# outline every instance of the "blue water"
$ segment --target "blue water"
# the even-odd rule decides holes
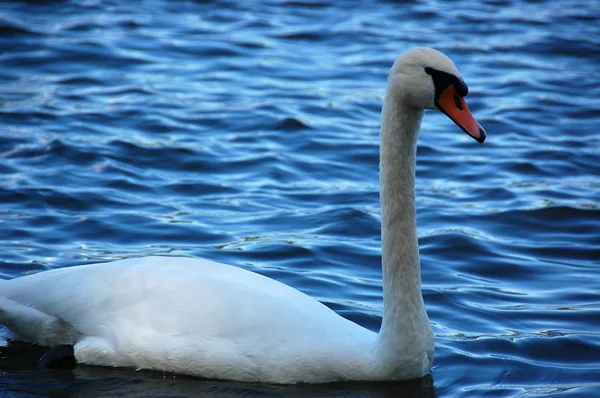
[[[440,113],[426,113],[418,148],[417,199],[424,297],[437,340],[432,376],[408,383],[358,383],[318,386],[276,386],[208,381],[142,371],[80,367],[72,371],[37,371],[40,348],[0,340],[0,396],[24,396],[413,396],[470,397],[595,396],[600,394],[600,10],[597,0],[509,1],[264,1],[31,1],[1,2],[0,11],[0,278],[11,278],[48,269],[146,255],[205,257],[256,271],[300,289],[369,329],[378,330],[382,316],[378,186],[379,116],[389,68],[397,55],[415,46],[432,46],[447,53],[456,63],[470,88],[469,107],[488,133],[488,140],[480,146]]]

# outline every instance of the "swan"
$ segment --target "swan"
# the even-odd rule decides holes
[[[0,282],[0,323],[10,330],[11,338],[51,347],[69,345],[78,364],[159,370],[208,378],[271,383],[321,383],[339,381],[383,381],[419,378],[430,372],[434,351],[434,338],[422,297],[414,189],[417,139],[425,109],[439,109],[469,135],[482,144],[487,135],[471,114],[464,100],[468,90],[454,63],[444,53],[428,48],[417,48],[400,55],[391,67],[382,113],[380,156],[383,300],[383,320],[379,334],[368,330],[342,317],[318,301],[287,285],[247,270],[203,259],[153,256],[49,270]]]

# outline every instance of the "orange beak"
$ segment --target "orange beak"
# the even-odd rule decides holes
[[[440,94],[436,101],[438,108],[460,127],[464,131],[480,143],[484,142],[486,138],[486,134],[485,131],[475,119],[469,110],[464,98],[457,93],[454,85],[452,83],[447,89]]]

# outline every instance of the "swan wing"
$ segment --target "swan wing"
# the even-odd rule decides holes
[[[375,334],[343,318],[321,303],[299,291],[279,282],[243,269],[202,259],[162,257],[148,257],[57,269],[3,282],[0,286],[0,321],[18,332],[24,330],[30,334],[26,339],[45,345],[61,344],[74,339],[76,360],[87,364],[159,369],[202,376],[243,380],[264,380],[271,375],[280,382],[287,377],[298,377],[302,369],[311,369],[312,374],[336,368],[331,362],[358,361],[357,356],[364,355],[364,345],[375,341]],[[16,324],[21,320],[29,325],[40,324],[28,329]]]

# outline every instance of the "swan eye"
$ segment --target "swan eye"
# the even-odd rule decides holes
[[[436,96],[440,94],[448,87],[453,84],[457,92],[460,97],[466,97],[468,93],[468,88],[462,79],[450,73],[438,70],[431,67],[424,67],[425,73],[429,74],[432,77],[436,91]]]

